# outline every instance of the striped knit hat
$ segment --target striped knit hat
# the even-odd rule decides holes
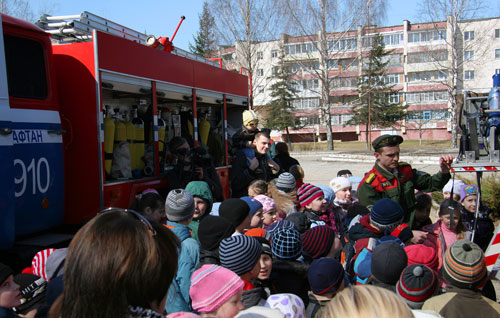
[[[301,254],[303,249],[301,239],[300,233],[293,227],[281,227],[276,230],[273,234],[271,244],[272,254],[281,259],[289,259],[293,260],[298,258]]]
[[[280,174],[276,181],[275,185],[277,189],[282,191],[286,193],[290,192],[295,189],[296,185],[296,181],[294,176],[290,173],[289,172],[285,172]]]
[[[413,309],[421,309],[424,302],[435,294],[438,286],[438,278],[436,272],[424,265],[414,264],[405,268],[401,274],[400,278],[396,285],[396,293],[403,298],[406,303]]]
[[[335,239],[335,234],[334,230],[329,227],[325,225],[320,226],[316,226],[306,231],[302,236],[302,242],[304,254],[314,259],[325,257],[329,252]]]
[[[446,250],[443,261],[443,268],[444,278],[451,284],[459,288],[470,289],[478,289],[486,280],[487,276],[487,272],[484,254],[480,247],[476,244],[466,240],[460,240],[453,244]]]
[[[311,203],[316,198],[324,195],[323,191],[318,187],[308,183],[305,183],[298,189],[297,194],[299,202],[301,207],[303,207]]]
[[[183,189],[174,189],[169,192],[166,199],[165,206],[165,211],[167,215],[168,220],[174,222],[182,221],[191,218],[194,214],[195,208],[194,199],[192,195],[187,191]]]
[[[48,279],[46,273],[46,264],[47,260],[49,257],[55,250],[54,248],[48,248],[50,249],[45,249],[40,251],[36,254],[32,260],[32,274],[36,275],[45,279],[46,280]]]
[[[233,271],[238,275],[242,275],[252,270],[252,269],[259,260],[262,248],[260,243],[254,237],[243,235],[236,235],[225,239],[220,243],[219,250],[221,265],[226,268]]]
[[[202,267],[194,272],[191,278],[191,285],[189,293],[192,301],[192,308],[200,313],[210,313],[215,311],[233,296],[243,289],[244,283],[242,279],[232,271],[217,265],[203,265]]]

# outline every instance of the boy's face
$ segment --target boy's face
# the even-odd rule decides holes
[[[325,211],[326,207],[326,200],[325,200],[323,195],[321,195],[313,200],[312,202],[305,206],[306,208],[311,210],[315,212]]]
[[[260,154],[266,154],[269,149],[270,145],[270,139],[263,135],[262,135],[252,141],[256,151],[257,152]]]
[[[10,308],[18,306],[21,304],[21,294],[19,290],[19,286],[14,282],[13,275],[10,275],[0,286],[0,308]]]
[[[474,213],[476,209],[476,204],[477,196],[475,195],[469,195],[463,200],[462,204],[466,211],[471,212],[469,213]]]
[[[195,219],[202,217],[205,214],[207,207],[208,206],[206,201],[200,198],[196,197],[194,199],[195,207],[195,211],[193,217]]]

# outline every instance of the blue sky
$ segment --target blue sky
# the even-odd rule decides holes
[[[174,45],[182,49],[188,50],[188,43],[193,42],[193,36],[198,30],[199,23],[198,16],[202,9],[203,0],[165,0],[161,1],[145,0],[140,1],[134,0],[39,0],[29,0],[37,16],[42,7],[48,7],[53,15],[81,14],[85,10],[107,19],[138,31],[157,36],[166,36],[170,38],[178,24],[182,15],[186,17],[174,40]],[[419,0],[389,0],[389,8],[386,21],[382,24],[388,26],[402,24],[403,20],[417,21],[418,16],[417,12]],[[500,2],[496,0],[485,0],[489,7],[485,14],[491,13],[500,16]]]

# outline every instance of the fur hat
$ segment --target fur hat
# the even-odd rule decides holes
[[[217,265],[203,265],[202,267],[194,272],[191,278],[191,285],[189,293],[192,301],[192,308],[200,313],[210,313],[215,311],[233,296],[241,290],[243,290],[244,284],[243,280],[236,274],[230,270]]]
[[[168,220],[175,222],[182,221],[186,220],[190,218],[194,215],[195,208],[194,199],[190,193],[184,189],[174,189],[169,192],[166,199],[165,206],[165,211],[167,215]]]
[[[331,258],[321,258],[314,260],[308,269],[308,278],[312,292],[317,295],[321,295],[332,292],[336,292],[339,288],[344,280],[344,275],[345,271],[341,264],[335,259]]]
[[[220,244],[219,249],[220,260],[222,266],[233,271],[238,275],[242,275],[252,270],[252,269],[259,260],[262,249],[261,244],[253,237],[242,235],[236,235],[224,239]]]
[[[293,260],[298,258],[301,254],[303,249],[301,239],[300,233],[293,227],[279,227],[273,234],[271,244],[273,255],[281,259],[289,259]]]
[[[438,278],[436,272],[424,265],[416,264],[408,266],[404,269],[396,286],[396,293],[403,298],[408,305],[413,309],[421,309],[424,302],[435,294],[438,286]]]
[[[246,202],[241,199],[237,198],[229,198],[231,199],[224,200],[221,204],[219,208],[219,215],[224,218],[230,221],[236,229],[241,223],[242,223],[249,214],[250,210],[249,206]]]
[[[444,255],[442,269],[444,278],[452,285],[464,289],[475,289],[481,286],[486,281],[487,273],[485,259],[483,252],[480,247],[476,244],[466,240],[459,240],[451,245],[446,251]]]
[[[304,207],[311,203],[316,198],[324,195],[323,191],[318,187],[308,183],[304,183],[298,190],[297,193],[299,202],[301,207]]]
[[[377,201],[372,207],[370,213],[370,219],[371,223],[377,227],[382,231],[388,230],[392,230],[403,222],[404,212],[401,206],[396,202],[388,198],[384,198]]]

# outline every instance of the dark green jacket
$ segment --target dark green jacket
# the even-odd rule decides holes
[[[376,162],[372,169],[365,176],[358,188],[357,194],[360,204],[370,208],[378,200],[384,198],[389,198],[399,203],[405,212],[404,222],[410,225],[412,225],[415,211],[415,190],[420,190],[425,192],[429,192],[441,190],[450,178],[450,174],[443,174],[439,172],[431,176],[424,172],[412,169],[410,165],[401,161],[396,173],[389,172],[382,168]]]

